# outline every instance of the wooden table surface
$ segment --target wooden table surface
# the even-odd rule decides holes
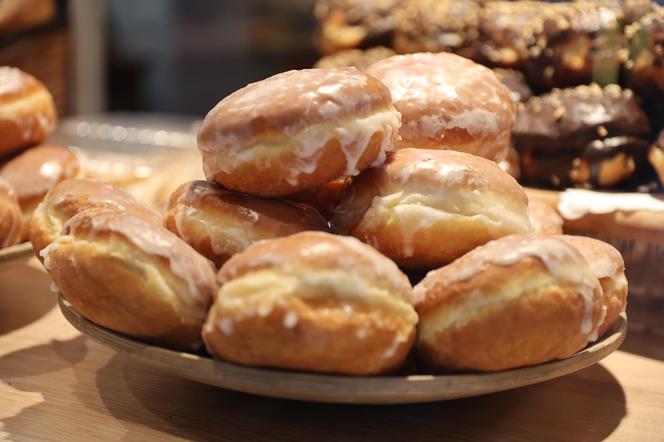
[[[263,441],[300,440],[321,442],[343,440],[515,440],[534,441],[555,440],[590,441],[606,439],[628,441],[664,441],[664,338],[630,333],[622,348],[601,363],[569,376],[537,385],[482,397],[427,404],[396,406],[371,406],[314,404],[257,397],[218,389],[158,372],[111,351],[82,336],[65,321],[57,307],[55,294],[49,291],[50,281],[35,259],[0,266],[0,437],[9,440],[173,440],[177,439]]]

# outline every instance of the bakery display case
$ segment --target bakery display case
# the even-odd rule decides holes
[[[0,385],[0,434],[11,439],[205,439],[241,440],[380,439],[575,439],[658,440],[663,396],[664,226],[664,6],[652,0],[355,0],[145,1],[133,4],[117,0],[6,0],[0,3],[0,318]]]

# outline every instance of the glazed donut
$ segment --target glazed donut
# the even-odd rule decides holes
[[[598,335],[602,336],[616,321],[621,313],[625,311],[628,293],[628,283],[624,271],[625,267],[623,259],[619,251],[609,244],[599,240],[581,236],[561,235],[557,237],[574,247],[582,254],[592,271],[599,280],[603,293],[603,302],[604,308],[603,317],[598,328]]]
[[[203,157],[203,168],[207,178],[216,181],[226,188],[262,196],[279,196],[293,193],[346,176],[355,175],[371,165],[382,163],[397,137],[400,120],[399,113],[392,107],[389,90],[374,78],[351,67],[331,69],[313,69],[285,72],[245,87],[225,98],[207,115],[198,134],[198,145]]]
[[[64,147],[48,145],[43,145],[28,150],[5,164],[0,171],[0,176],[9,182],[16,191],[17,198],[23,212],[25,228],[23,237],[27,239],[30,220],[34,210],[53,186],[64,179],[76,177],[81,173],[80,163],[76,155],[70,150]]]
[[[162,224],[160,216],[154,211],[120,187],[94,180],[74,179],[67,179],[55,185],[33,212],[29,228],[29,237],[36,255],[52,242],[67,221],[81,211],[92,208],[112,208],[124,211],[130,211],[147,219],[156,224]]]
[[[20,207],[18,203],[13,189],[6,181],[0,178],[0,248],[8,247],[16,244],[21,241],[21,234],[23,229],[22,224],[22,217]]]
[[[222,285],[203,329],[203,340],[212,356],[243,364],[320,372],[365,375],[393,371],[403,364],[414,341],[417,316],[411,304],[412,289],[405,275],[389,260],[370,247],[354,239],[320,232],[303,232],[288,237],[258,242],[232,258],[221,268],[218,278]]]
[[[504,159],[510,144],[510,135],[515,119],[515,110],[509,90],[502,84],[491,70],[462,57],[447,53],[420,53],[390,57],[374,64],[366,71],[387,85],[390,90],[395,107],[402,114],[402,126],[399,133],[400,137],[396,147],[416,147],[436,149],[453,149],[481,156],[496,161]]]
[[[522,105],[517,115],[517,123],[513,133],[514,144],[520,155],[522,176],[526,182],[564,187],[575,184],[600,188],[612,187],[631,178],[636,170],[646,162],[647,140],[650,130],[647,116],[637,102],[631,90],[621,88],[617,85],[609,85],[603,88],[595,84],[559,90],[537,97],[533,97]]]
[[[232,256],[260,240],[287,236],[301,231],[314,230],[328,231],[328,223],[314,208],[286,201],[256,197],[223,189],[215,183],[204,181],[192,181],[182,185],[171,196],[166,211],[164,224],[171,231],[179,236],[201,254],[220,266]]]
[[[573,247],[558,238],[527,234],[508,236],[488,243],[473,250],[449,265],[430,273],[413,289],[420,320],[415,354],[423,368],[435,371],[457,371],[464,370],[497,371],[569,357],[596,339],[602,310],[602,290],[598,281],[581,254]]]
[[[445,150],[401,149],[392,155],[384,165],[366,171],[352,181],[334,215],[332,225],[335,232],[352,235],[370,244],[404,268],[429,270],[448,263],[474,248],[491,240],[507,235],[532,231],[527,211],[527,198],[522,187],[494,162],[466,153]]]
[[[40,81],[16,68],[0,67],[0,157],[20,149],[41,143],[54,129],[57,117],[55,108],[51,94]]]
[[[549,205],[541,201],[530,199],[528,205],[528,209],[529,217],[535,233],[539,235],[559,235],[563,233],[563,220],[556,210]]]
[[[348,178],[342,178],[311,188],[295,194],[286,196],[288,200],[308,205],[313,207],[319,211],[324,218],[329,219],[333,216],[334,211],[341,201],[344,191],[350,181]]]
[[[201,328],[217,287],[213,265],[170,231],[135,213],[110,208],[92,208],[78,213],[67,222],[51,244],[41,251],[44,265],[51,275],[62,296],[80,313],[92,322],[118,332],[175,348],[190,349],[201,345]]]

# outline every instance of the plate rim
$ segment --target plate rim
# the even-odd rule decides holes
[[[24,241],[24,242],[11,246],[0,249],[0,265],[5,263],[29,256],[33,254],[33,249],[32,244],[28,241]]]
[[[142,342],[115,332],[93,323],[78,313],[59,293],[58,303],[63,316],[77,330],[100,344],[117,352],[127,354],[145,364],[184,378],[235,391],[270,397],[318,402],[357,404],[397,404],[430,402],[475,396],[517,388],[547,381],[575,372],[599,362],[618,348],[626,337],[627,319],[623,312],[610,331],[600,340],[569,358],[536,365],[489,373],[392,375],[386,376],[350,376],[289,371],[271,368],[245,366],[208,357],[173,350]]]

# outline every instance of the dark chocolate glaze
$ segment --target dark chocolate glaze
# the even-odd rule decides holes
[[[563,150],[559,152],[534,152],[530,151],[522,156],[522,174],[524,179],[530,183],[561,188],[577,185],[595,188],[602,187],[598,181],[600,168],[604,162],[610,160],[621,153],[634,160],[635,170],[625,175],[625,179],[609,187],[621,186],[634,187],[637,176],[637,172],[647,166],[647,154],[648,142],[639,138],[622,136],[593,141],[580,151]],[[587,180],[581,183],[572,180],[571,172],[579,162],[585,162],[591,170]]]
[[[521,153],[528,151],[542,152],[547,151],[552,152],[568,150],[578,153],[594,140],[606,138],[625,136],[647,139],[650,129],[647,117],[635,99],[631,91],[622,89],[615,84],[602,88],[595,85],[558,90],[528,100],[519,110],[513,136],[515,147]]]
[[[591,85],[552,91],[548,94],[532,98],[519,107],[513,138],[514,145],[521,156],[522,175],[525,181],[548,186],[563,187],[574,185],[601,187],[598,178],[601,165],[622,153],[635,164],[635,170],[625,168],[623,181],[611,185],[622,184],[638,176],[640,169],[647,167],[648,139],[650,128],[646,115],[636,101],[632,92],[613,85],[602,88],[596,85]],[[572,170],[588,169],[574,177]]]

